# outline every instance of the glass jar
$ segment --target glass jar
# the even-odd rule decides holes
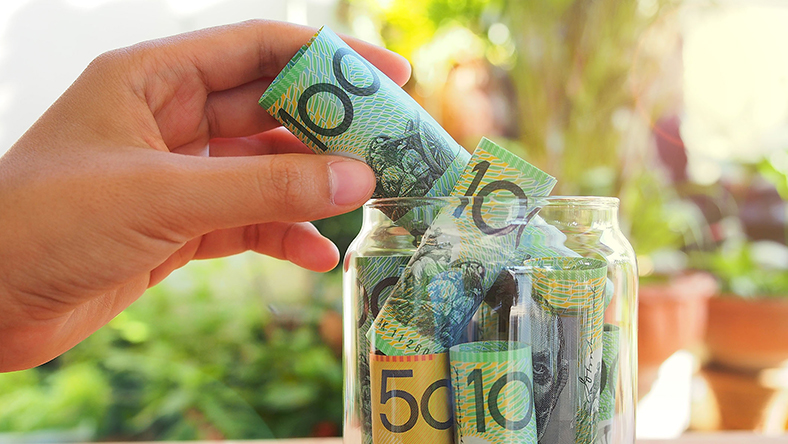
[[[603,197],[543,197],[524,199],[446,197],[377,199],[365,204],[363,226],[344,260],[344,440],[345,444],[447,443],[635,443],[637,274],[634,251],[618,228],[618,199]],[[467,206],[473,206],[472,217],[461,216]]]

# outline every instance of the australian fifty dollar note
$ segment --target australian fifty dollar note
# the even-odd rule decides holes
[[[366,335],[373,320],[379,312],[379,307],[383,305],[393,287],[399,278],[411,255],[403,252],[401,254],[374,256],[355,257],[357,276],[356,289],[360,293],[357,298],[358,304],[356,308],[356,373],[355,378],[358,383],[358,391],[353,394],[357,397],[355,401],[359,404],[362,438],[363,444],[372,444],[372,398],[370,376],[370,353],[369,340]]]

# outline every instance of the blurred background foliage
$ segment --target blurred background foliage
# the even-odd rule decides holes
[[[785,201],[788,197],[788,139],[750,136],[750,145],[719,145],[732,124],[744,120],[734,113],[728,121],[703,122],[695,105],[711,99],[691,96],[693,88],[690,21],[722,14],[715,5],[675,0],[334,0],[339,30],[381,44],[406,56],[413,64],[413,77],[405,88],[469,151],[484,134],[559,178],[556,194],[619,196],[623,227],[638,254],[642,280],[661,280],[695,269],[711,270],[727,290],[746,296],[788,294],[785,253]],[[273,259],[246,254],[233,258],[192,263],[159,284],[107,326],[61,357],[34,370],[0,375],[0,440],[45,439],[51,429],[63,438],[108,440],[229,439],[338,435],[341,431],[342,412],[341,305],[341,269],[319,275]],[[360,226],[360,211],[315,223],[344,253]],[[729,68],[710,63],[701,81]],[[781,131],[788,126],[788,111],[775,124]],[[725,83],[714,94],[729,92],[731,83]],[[737,49],[708,47],[707,53]]]
[[[335,435],[341,420],[341,363],[340,274],[319,275],[301,270],[286,263],[248,253],[224,260],[196,262],[178,271],[95,334],[64,355],[34,370],[1,375],[0,380],[0,431],[20,433],[56,429],[65,430],[77,437],[105,439],[170,440],[220,438],[269,438],[282,436]]]

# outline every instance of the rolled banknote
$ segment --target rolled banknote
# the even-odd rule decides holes
[[[465,331],[465,335],[460,340],[464,342],[499,340],[520,340],[510,335],[510,319],[512,307],[517,303],[518,295],[516,282],[509,269],[505,268],[499,274],[496,280],[485,295],[483,302],[479,307]]]
[[[389,355],[429,354],[443,352],[456,343],[487,292],[503,268],[511,263],[516,254],[524,228],[537,209],[529,205],[527,196],[548,194],[555,183],[555,179],[486,139],[482,139],[451,195],[460,196],[457,208],[446,208],[436,217],[423,237],[421,243],[370,330],[370,336],[375,349]]]
[[[457,426],[456,434],[460,444],[475,444],[479,443],[498,444],[536,444],[536,421],[534,412],[531,356],[531,348],[527,343],[503,341],[482,341],[456,345],[450,348],[450,360],[452,384],[454,395],[454,409]]]
[[[607,265],[605,261],[595,259],[571,257],[553,257],[528,260],[523,268],[530,278],[531,301],[527,301],[533,351],[535,405],[539,442],[543,444],[589,444],[595,441],[598,422],[602,373],[604,299]]]
[[[518,340],[517,333],[510,331],[510,319],[512,307],[518,303],[518,298],[524,294],[518,290],[512,271],[508,267],[499,272],[498,277],[485,295],[484,300],[470,322],[463,338],[465,342],[496,339]],[[554,257],[558,256],[573,257],[581,256],[563,244],[568,237],[557,228],[548,224],[537,214],[530,219],[524,230],[518,247],[511,265],[515,267],[522,265],[525,261],[534,257]],[[530,297],[530,293],[526,293],[524,297]]]
[[[557,227],[546,222],[540,215],[536,214],[525,227],[512,266],[516,268],[531,258],[558,257],[578,257],[582,256],[600,258],[609,253],[599,248],[591,248],[586,243],[594,245],[600,241],[596,239],[588,239],[588,234],[584,233],[581,242],[575,236],[571,239]],[[498,278],[485,296],[483,302],[472,319],[468,330],[463,338],[465,342],[500,338],[514,340],[509,334],[509,312],[521,293],[514,291],[514,276],[506,269],[499,274]],[[611,303],[615,290],[611,279],[607,278],[605,292],[605,308]],[[539,199],[532,199],[535,206],[540,207]]]
[[[372,423],[373,443],[378,444],[454,444],[453,417],[448,365],[448,353],[426,355],[398,356],[370,355],[372,402]]]
[[[470,154],[453,140],[415,100],[375,67],[360,56],[327,27],[323,28],[300,49],[262,95],[258,103],[315,152],[349,156],[366,162],[374,171],[377,183],[373,197],[404,197],[445,196],[450,193],[470,158]]]
[[[613,424],[615,416],[616,394],[616,388],[618,375],[619,361],[619,337],[620,331],[619,327],[611,324],[604,324],[603,338],[602,381],[600,388],[601,394],[600,398],[599,419],[597,427],[597,435],[596,444],[613,444]]]
[[[357,339],[356,350],[357,380],[359,385],[357,402],[360,407],[362,439],[364,444],[372,444],[371,396],[369,359],[370,349],[369,340],[366,335],[374,319],[379,312],[379,308],[384,304],[410,258],[410,254],[399,255],[356,257],[357,287],[359,293],[356,319]]]

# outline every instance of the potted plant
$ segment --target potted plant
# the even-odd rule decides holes
[[[710,270],[720,279],[721,293],[710,300],[708,325],[706,335],[706,343],[713,362],[737,369],[750,370],[782,367],[788,360],[788,247],[775,242],[766,241],[752,242],[733,241],[723,245],[709,260]]]
[[[772,241],[750,241],[735,238],[726,242],[706,259],[707,268],[719,279],[721,292],[710,299],[705,343],[709,352],[709,362],[704,368],[703,373],[715,396],[722,429],[747,429],[774,432],[785,431],[788,418],[787,384],[783,372],[788,364],[788,246]]]

